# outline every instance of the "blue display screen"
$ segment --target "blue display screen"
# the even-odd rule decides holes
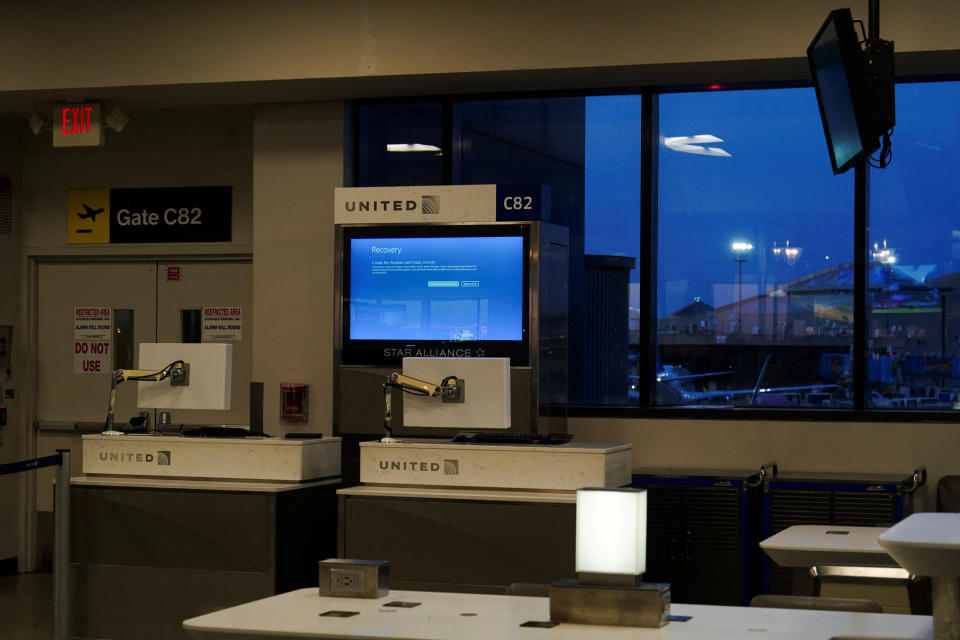
[[[356,340],[519,341],[523,339],[524,263],[524,240],[520,236],[473,237],[418,237],[352,238],[349,245],[350,268],[349,339]]]

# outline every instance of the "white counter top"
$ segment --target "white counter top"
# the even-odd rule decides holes
[[[415,448],[458,451],[468,448],[481,448],[487,450],[493,450],[516,451],[520,450],[535,451],[551,451],[563,454],[587,454],[604,455],[614,452],[632,449],[632,443],[612,443],[590,442],[571,440],[565,443],[555,444],[516,444],[452,442],[448,439],[443,438],[402,438],[399,442],[387,443],[376,440],[360,442],[360,447],[389,448],[403,449],[408,448]]]
[[[896,564],[892,557],[879,545],[878,536],[888,530],[882,527],[855,527],[812,525],[794,525],[760,542],[760,546],[778,565],[786,567],[810,567],[817,564],[827,563],[840,564]]]
[[[641,628],[563,624],[548,629],[519,627],[522,622],[549,620],[549,598],[405,591],[392,591],[383,599],[320,598],[315,588],[307,588],[256,601],[186,620],[183,626],[193,638],[208,640],[319,638],[387,638],[395,640],[493,640],[503,639],[562,640],[825,640],[836,637],[873,637],[926,640],[932,638],[932,617],[925,616],[814,611],[676,604],[672,608],[672,614],[693,616],[688,622],[671,622],[663,628]],[[329,610],[359,612],[351,617],[328,617],[319,615]],[[391,601],[409,601],[422,603],[412,608],[387,607]]]

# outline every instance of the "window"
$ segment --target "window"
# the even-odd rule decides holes
[[[588,405],[636,405],[640,397],[636,370],[639,335],[640,294],[638,265],[640,242],[642,193],[640,187],[642,139],[641,124],[642,98],[638,95],[587,97],[585,124],[585,255],[584,276],[587,293],[592,299],[585,305],[587,313],[583,353],[585,376],[582,397],[576,400]]]
[[[871,301],[868,340],[868,405],[874,408],[944,410],[954,408],[960,388],[960,222],[954,206],[960,199],[960,95],[960,82],[898,84],[896,91],[897,122],[893,139],[893,161],[885,170],[872,172],[870,185],[871,259],[869,285]]]
[[[643,131],[642,96],[635,94],[360,105],[357,110],[357,172],[359,186],[411,184],[545,183],[552,191],[552,221],[571,230],[568,404],[590,407],[647,407],[648,353],[656,353],[656,380],[650,380],[654,407],[755,407],[847,410],[864,406],[854,394],[854,347],[867,344],[866,409],[951,410],[960,403],[960,224],[950,206],[960,199],[960,82],[898,84],[893,164],[883,171],[871,170],[869,298],[866,326],[855,326],[855,284],[854,172],[832,175],[813,88],[714,90],[655,93],[655,130]],[[641,207],[654,212],[649,256],[641,255]],[[406,154],[387,151],[388,141],[433,144],[440,150]],[[654,140],[656,164],[649,169],[641,165],[642,139]],[[653,272],[651,301],[642,300],[641,266]],[[656,197],[641,191],[645,171],[653,171]],[[655,305],[655,324],[645,336],[651,304]]]
[[[362,105],[356,110],[357,143],[356,148],[356,169],[358,185],[396,186],[442,184],[442,105],[438,102],[426,103],[397,103]]]
[[[853,332],[853,241],[853,175],[833,176],[827,159],[814,90],[800,89],[722,91],[668,94],[660,97],[659,202],[657,271],[658,363],[656,403],[663,406],[695,404],[749,406],[851,406],[848,374],[833,366],[834,359],[849,363]]]
[[[568,402],[572,404],[626,404],[637,401],[631,391],[628,301],[637,253],[640,224],[639,174],[641,97],[637,95],[468,101],[457,104],[460,123],[460,164],[453,172],[463,184],[506,183],[543,183],[551,188],[551,222],[567,227],[570,234],[570,277]]]

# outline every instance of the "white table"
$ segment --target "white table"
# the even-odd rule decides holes
[[[655,640],[816,640],[842,636],[924,639],[932,638],[932,618],[928,616],[835,612],[676,604],[672,609],[673,614],[693,616],[688,622],[672,622],[664,628],[640,628],[563,624],[548,629],[520,627],[522,622],[550,620],[548,598],[410,591],[393,591],[382,599],[359,599],[319,597],[315,588],[307,588],[248,603],[184,621],[184,628],[192,637],[203,640],[318,638],[386,638],[394,640],[494,640],[498,639],[603,640],[610,639]],[[322,617],[318,615],[330,610],[359,612],[351,617]],[[420,606],[409,608],[386,607],[392,601],[421,602]]]
[[[808,525],[794,525],[760,542],[760,546],[774,562],[785,567],[801,567],[808,568],[817,564],[879,564],[896,565],[896,561],[878,544],[877,537],[888,529],[883,527],[855,527]]]

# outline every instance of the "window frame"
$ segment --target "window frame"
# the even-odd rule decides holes
[[[641,131],[641,237],[637,265],[639,273],[641,303],[645,302],[650,312],[639,317],[639,333],[649,338],[638,345],[641,361],[649,365],[639,371],[640,401],[635,405],[567,405],[567,416],[578,418],[787,421],[960,423],[960,411],[926,411],[870,408],[865,401],[869,293],[866,270],[869,266],[866,255],[869,242],[869,203],[850,202],[854,226],[855,278],[853,292],[855,317],[853,338],[854,350],[854,406],[850,408],[777,408],[731,407],[727,408],[665,407],[653,405],[657,344],[657,310],[656,306],[658,206],[659,96],[674,93],[768,89],[813,88],[810,80],[752,81],[630,87],[430,95],[355,100],[346,103],[345,121],[350,129],[347,136],[352,143],[344,166],[352,170],[344,179],[345,186],[354,186],[359,172],[359,131],[353,115],[359,106],[393,103],[438,101],[443,107],[442,137],[445,148],[453,149],[458,135],[455,124],[459,121],[457,103],[469,101],[603,96],[632,94],[642,96]],[[911,69],[912,73],[895,77],[896,84],[960,81],[960,74],[919,73]],[[457,184],[458,151],[443,154],[442,184]],[[929,64],[922,56],[909,56],[904,68],[919,67]],[[869,190],[869,169],[865,185]]]

